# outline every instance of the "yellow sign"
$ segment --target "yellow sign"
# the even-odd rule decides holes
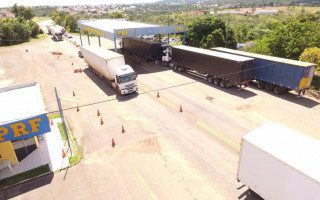
[[[184,27],[174,27],[174,30],[177,31],[183,31],[184,29]]]
[[[124,30],[126,31],[117,31],[117,35],[126,36],[128,35],[128,30]]]
[[[18,122],[14,122],[6,124],[2,124],[0,127],[0,143],[5,142],[3,141],[8,141],[21,139],[28,138],[49,132],[51,130],[49,124],[46,114],[42,114],[42,115],[35,117],[27,119],[21,120]]]
[[[96,34],[100,36],[101,36],[101,31],[96,30],[85,26],[82,27],[83,29]]]

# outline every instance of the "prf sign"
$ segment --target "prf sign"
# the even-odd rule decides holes
[[[117,35],[122,36],[127,36],[128,34],[128,30],[123,30],[121,31],[117,31]]]
[[[46,114],[45,114],[23,120],[5,124],[0,125],[0,143],[3,142],[7,141],[23,139],[32,137],[46,133],[51,131],[49,124],[49,122]]]

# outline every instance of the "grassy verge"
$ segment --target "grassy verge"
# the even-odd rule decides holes
[[[37,23],[48,20],[52,20],[51,19],[50,17],[34,17],[32,20]]]
[[[32,169],[28,171],[21,173],[5,179],[0,180],[0,189],[2,189],[8,186],[11,186],[20,182],[27,179],[33,178],[42,174],[44,174],[50,172],[50,169],[48,164],[46,165],[44,165],[37,168]]]
[[[50,119],[54,119],[62,117],[59,115],[61,114],[51,114],[53,115],[48,115],[49,120]]]
[[[71,142],[72,148],[74,153],[72,157],[69,157],[69,165],[70,167],[73,166],[79,162],[81,158],[81,153],[76,143],[75,139],[76,138],[71,136],[69,128],[67,126],[67,133],[69,138],[70,144]],[[59,123],[57,124],[62,138],[64,142],[66,139],[65,134],[64,132],[62,123]]]

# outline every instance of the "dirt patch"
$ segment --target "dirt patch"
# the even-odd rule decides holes
[[[208,96],[205,98],[209,101],[213,101],[215,99],[212,97]]]
[[[313,97],[317,99],[320,99],[320,92],[318,91],[312,90],[308,90],[306,93],[307,95]]]

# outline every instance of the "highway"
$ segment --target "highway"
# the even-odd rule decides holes
[[[280,123],[319,140],[320,136],[316,133],[320,128],[320,124],[314,120],[320,117],[319,100],[307,96],[299,99],[292,92],[280,97],[252,86],[240,89],[236,88],[223,89],[208,83],[202,79],[186,73],[175,72],[168,68],[152,63],[145,63],[132,56],[126,56],[126,63],[132,66],[138,74],[139,93],[131,95],[120,96],[101,79],[89,71],[84,60],[78,57],[76,47],[67,41],[55,42],[49,38],[39,42],[0,50],[5,59],[0,59],[0,66],[4,66],[1,71],[0,86],[39,81],[41,86],[48,112],[58,111],[54,90],[56,86],[60,96],[66,119],[83,154],[83,158],[79,164],[67,170],[55,173],[51,182],[35,189],[10,196],[10,190],[0,192],[0,197],[18,199],[137,199],[141,200],[172,199],[241,199],[246,200],[257,199],[249,194],[247,187],[237,190],[238,183],[236,179],[241,138],[244,135],[270,120]],[[64,53],[60,57],[51,55],[52,50]],[[82,68],[84,73],[72,73],[76,68]],[[101,118],[96,115],[98,109],[105,124],[100,124]],[[117,146],[112,149],[111,142],[113,137]],[[126,133],[120,133],[123,125]],[[80,112],[76,111],[75,106],[79,106]],[[113,44],[104,40],[103,44]],[[73,90],[77,96],[72,96]],[[26,47],[30,52],[25,52]]]

